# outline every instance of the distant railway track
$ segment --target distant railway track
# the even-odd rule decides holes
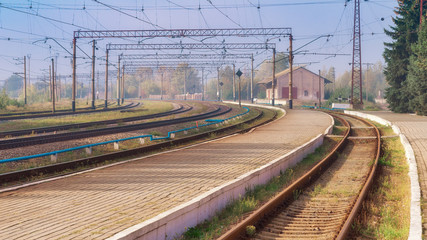
[[[34,111],[22,112],[18,112],[6,113],[0,114],[0,118],[1,117],[24,115],[41,114],[46,113],[52,113],[52,110],[46,110],[44,111]],[[69,109],[59,109],[54,112],[71,112],[71,110]],[[78,108],[75,110],[94,110],[90,107],[86,107],[84,108]],[[100,104],[95,107],[97,108],[102,108],[106,105],[105,104]],[[113,102],[108,102],[108,104],[107,105],[110,106],[114,104]]]
[[[111,153],[107,153],[102,155],[89,157],[72,161],[57,163],[51,165],[34,168],[12,172],[0,174],[0,182],[7,183],[23,180],[28,180],[35,176],[44,176],[47,174],[59,173],[66,170],[70,173],[71,172],[76,169],[81,169],[91,165],[122,158],[126,158],[157,151],[161,149],[173,147],[177,146],[205,138],[215,136],[214,138],[218,138],[222,137],[224,133],[233,134],[245,132],[253,128],[264,124],[271,121],[276,118],[277,112],[267,109],[260,110],[258,109],[254,109],[257,113],[256,115],[242,122],[229,126],[205,132],[176,139],[173,139],[155,144]],[[269,111],[273,112],[270,117],[263,120],[254,125],[247,125],[262,118],[263,116],[263,111]],[[243,129],[239,126],[246,126]]]
[[[50,112],[43,113],[27,114],[14,115],[6,116],[0,116],[0,121],[9,120],[30,119],[34,118],[51,117],[59,116],[72,115],[81,114],[96,113],[101,112],[114,111],[128,109],[136,107],[140,105],[140,103],[131,102],[129,104],[119,107],[103,109],[93,110],[84,110],[73,112],[72,112],[68,110],[63,111],[61,110],[54,113]]]
[[[230,112],[231,108],[227,106],[221,105],[217,105],[215,109],[211,111],[204,113],[192,116],[173,119],[156,121],[150,122],[133,124],[122,126],[118,126],[87,130],[72,132],[44,135],[21,138],[8,139],[0,140],[0,149],[9,149],[55,142],[59,142],[63,141],[79,139],[104,135],[111,134],[126,132],[144,129],[159,127],[192,121],[200,120],[217,116]]]
[[[98,121],[83,123],[70,124],[57,126],[45,127],[30,129],[19,130],[3,132],[0,132],[0,138],[21,136],[40,133],[45,133],[75,129],[85,128],[110,124],[114,124],[128,122],[144,120],[162,117],[185,112],[190,111],[193,107],[185,107],[180,103],[179,108],[169,111],[154,114],[139,116],[125,118],[106,120],[102,121]]]
[[[380,133],[374,125],[362,119],[339,114],[334,116],[341,121],[347,129],[342,139],[328,156],[321,161],[312,169],[268,202],[226,233],[219,239],[345,239],[369,189],[375,174],[380,152]],[[257,231],[255,235],[249,237],[245,232],[247,226],[255,226]]]

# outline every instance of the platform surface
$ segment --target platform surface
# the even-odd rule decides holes
[[[406,137],[412,146],[417,164],[419,180],[421,192],[422,199],[427,199],[427,116],[419,116],[412,114],[403,114],[381,111],[377,112],[373,111],[366,111],[365,113],[371,114],[382,118],[391,122],[395,125],[399,127],[401,131]],[[423,234],[424,238],[427,238],[427,200],[421,201],[423,224]]]
[[[286,116],[268,125],[260,127],[253,132],[230,137],[181,150],[162,154],[122,164],[11,191],[0,193],[0,239],[103,239],[188,201],[251,170],[255,169],[305,143],[326,130],[331,124],[331,118],[324,113],[304,110],[289,110]]]

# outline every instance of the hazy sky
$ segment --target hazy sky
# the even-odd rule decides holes
[[[0,2],[0,80],[6,79],[14,72],[22,72],[23,67],[16,58],[21,58],[26,55],[30,57],[31,67],[31,78],[43,75],[47,68],[51,57],[58,56],[58,74],[71,74],[70,56],[66,50],[72,52],[71,46],[73,31],[80,29],[102,30],[131,29],[214,28],[269,27],[291,27],[295,39],[294,50],[312,41],[314,41],[299,50],[306,51],[307,55],[296,55],[294,63],[309,63],[308,68],[314,71],[335,66],[338,74],[350,69],[349,63],[351,62],[354,1],[340,0],[182,0],[124,0],[120,1],[108,0],[9,0]],[[361,0],[362,50],[362,62],[375,63],[383,60],[382,55],[384,47],[382,42],[391,40],[384,34],[383,29],[392,25],[393,10],[397,5],[396,0]],[[146,43],[192,42],[187,39],[102,39],[98,43],[97,57],[104,57],[106,43],[135,43],[141,40]],[[265,42],[266,38],[220,38],[206,39],[205,42]],[[88,39],[79,39],[78,44],[81,49],[77,52],[79,57],[85,57],[84,51],[91,56],[91,44]],[[256,66],[265,58],[271,57],[271,51],[227,51],[235,53],[251,52],[256,55]],[[90,73],[90,60],[81,58],[78,61],[78,73]],[[268,40],[277,43],[277,51],[287,51],[289,43],[287,38]],[[337,56],[311,55],[316,53],[349,54],[348,56]],[[97,64],[98,71],[103,71],[105,67]],[[119,52],[114,52],[111,59],[116,59]],[[243,67],[245,63],[239,63],[238,66]]]

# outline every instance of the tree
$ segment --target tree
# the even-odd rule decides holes
[[[409,104],[410,108],[418,114],[423,115],[427,115],[427,24],[424,20],[421,29],[419,32],[418,39],[417,43],[413,44],[411,49],[413,53],[410,57],[409,63],[408,74],[408,89],[411,94],[411,98]]]
[[[387,81],[390,86],[386,91],[385,96],[391,110],[397,112],[410,112],[411,110],[409,104],[410,100],[412,97],[409,91],[407,81],[409,58],[412,53],[411,45],[417,41],[417,29],[419,25],[419,8],[416,7],[418,1],[408,0],[398,0],[399,6],[396,11],[397,16],[393,18],[395,26],[391,26],[391,30],[385,30],[386,35],[390,36],[394,40],[390,43],[384,43],[386,48],[383,55],[387,65],[384,71]]]
[[[5,89],[9,96],[16,98],[20,95],[20,91],[22,90],[23,86],[23,78],[17,75],[11,75],[10,77],[6,79],[4,86]]]

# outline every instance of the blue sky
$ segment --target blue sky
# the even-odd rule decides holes
[[[334,66],[338,74],[350,69],[352,46],[352,34],[354,1],[345,4],[346,0],[195,0],[190,1],[178,0],[126,0],[122,1],[104,0],[36,0],[7,0],[0,3],[0,80],[7,78],[14,72],[22,72],[22,66],[16,58],[30,55],[31,67],[31,79],[42,75],[47,68],[51,57],[58,56],[58,74],[71,74],[71,67],[69,55],[63,48],[72,51],[71,45],[73,31],[80,29],[102,30],[109,29],[202,28],[275,27],[291,27],[295,38],[294,49],[314,41],[300,50],[310,53],[351,54],[347,56],[296,55],[294,63],[312,63],[307,67],[313,71]],[[361,2],[362,48],[362,62],[376,63],[383,60],[382,53],[384,49],[383,42],[391,40],[384,34],[383,29],[392,25],[393,10],[397,5],[396,0],[370,0]],[[105,57],[105,44],[110,43],[135,43],[136,40],[105,39],[98,42],[97,57]],[[258,42],[267,40],[259,37],[242,39],[232,38],[219,38],[207,40],[212,42],[225,40],[227,42]],[[83,51],[90,55],[91,51],[89,40],[81,39],[79,45],[78,57],[85,57]],[[289,44],[287,38],[269,40],[277,44],[277,51],[287,51]],[[78,59],[78,72],[90,73],[90,64],[88,59]],[[270,51],[252,51],[256,56],[255,66],[271,55]],[[143,43],[166,43],[192,40],[180,39],[145,39]],[[98,71],[103,71],[104,67],[97,64]],[[46,37],[56,39],[48,39],[45,43]],[[238,63],[243,67],[245,63]]]

